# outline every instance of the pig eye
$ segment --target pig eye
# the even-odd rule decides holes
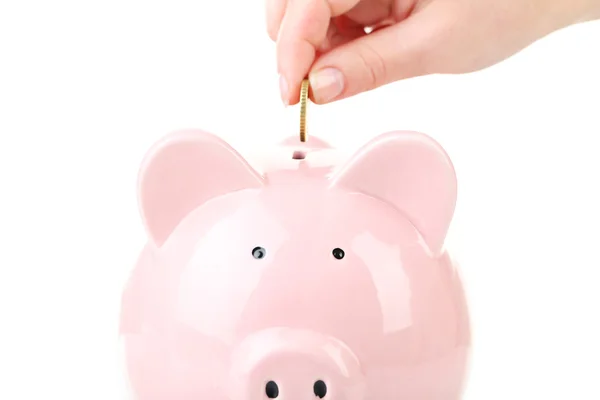
[[[327,387],[324,381],[320,380],[319,380],[314,383],[313,390],[315,395],[319,398],[323,398],[326,396],[327,392]]]
[[[265,257],[266,255],[266,250],[262,247],[256,247],[252,250],[252,254],[255,259],[261,259]]]
[[[278,385],[274,381],[270,381],[266,383],[265,392],[266,394],[269,399],[273,399],[278,397],[279,393]]]
[[[344,258],[345,254],[345,252],[340,248],[335,248],[332,252],[333,255],[336,259],[340,260]]]

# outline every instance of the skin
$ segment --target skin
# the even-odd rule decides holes
[[[477,71],[502,61],[550,33],[574,24],[600,18],[600,0],[266,0],[267,30],[276,47],[282,100],[286,105],[298,103],[301,80],[308,76],[311,84],[311,98],[315,103],[322,104],[349,97],[399,80],[431,74],[459,74]]]

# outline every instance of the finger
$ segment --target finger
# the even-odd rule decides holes
[[[397,22],[393,20],[388,19],[380,22],[374,25],[369,26],[368,29],[367,33],[373,33],[380,30],[391,26],[396,24]]]
[[[287,6],[288,0],[266,0],[266,13],[267,31],[270,38],[274,41],[276,41],[281,23]]]
[[[435,7],[428,7],[401,23],[387,27],[333,49],[319,58],[312,68],[310,75],[312,95],[315,102],[322,104],[348,97],[399,80],[434,73],[434,65],[430,54],[446,31],[449,19]]]
[[[393,0],[364,0],[359,3],[347,13],[348,18],[363,26],[368,26],[376,24],[385,19],[391,16],[394,2]]]
[[[332,19],[325,39],[322,43],[318,50],[321,54],[327,52],[334,48],[363,36],[366,34],[363,26],[360,25],[342,15],[342,16]]]
[[[278,69],[281,76],[282,100],[286,103],[293,104],[298,101],[299,91],[301,82],[307,75],[309,70],[315,59],[316,53],[326,38],[330,24],[331,18],[342,14],[353,8],[361,0],[294,0],[289,3],[282,21],[277,42],[277,59]]]

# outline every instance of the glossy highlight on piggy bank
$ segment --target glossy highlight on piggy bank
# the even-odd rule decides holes
[[[469,319],[461,280],[443,244],[456,206],[456,175],[446,152],[429,136],[414,132],[391,132],[376,137],[341,162],[327,142],[311,137],[305,144],[290,138],[252,163],[218,137],[198,130],[173,133],[157,143],[146,156],[139,178],[139,205],[149,239],[133,271],[123,295],[120,332],[123,339],[127,372],[133,398],[141,400],[310,400],[459,400],[465,387],[471,342]]]

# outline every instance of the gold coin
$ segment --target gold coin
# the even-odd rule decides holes
[[[308,100],[309,84],[309,79],[304,79],[301,86],[300,99],[300,142],[306,142],[306,113]]]

